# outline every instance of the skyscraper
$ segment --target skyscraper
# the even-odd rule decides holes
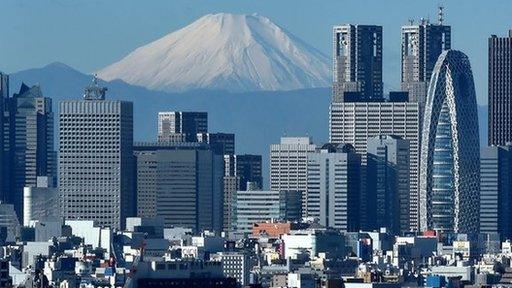
[[[352,145],[348,144],[326,144],[315,152],[308,153],[307,161],[307,189],[305,197],[306,208],[305,215],[308,217],[313,217],[319,220],[319,224],[328,227],[339,229],[343,231],[359,231],[359,225],[360,211],[359,209],[361,161],[361,156],[356,153]]]
[[[9,75],[0,72],[0,201],[6,201],[9,188],[9,179],[11,179],[8,174],[9,169],[7,169],[8,158],[6,148],[4,144],[5,138],[4,139],[5,121],[5,104],[9,97]]]
[[[512,227],[510,224],[512,221],[512,212],[510,208],[512,205],[512,145],[498,146],[485,147],[481,149],[480,170],[480,228],[480,233],[499,233],[503,241],[512,237]]]
[[[419,141],[420,137],[419,120],[419,104],[412,102],[355,102],[332,103],[330,107],[330,143],[347,143],[353,145],[357,153],[361,155],[362,159],[362,165],[366,165],[367,147],[368,138],[374,137],[380,135],[395,135],[403,138],[409,141],[410,153],[410,206],[409,210],[410,220],[410,226],[412,230],[418,230],[418,206],[419,200],[418,195]],[[364,228],[368,224],[365,194],[366,188],[363,186],[361,196],[361,224]],[[365,177],[365,173],[360,176]]]
[[[371,25],[356,25],[348,24],[333,27],[333,49],[334,53],[333,58],[333,102],[344,102],[345,92],[359,92],[361,97],[368,100],[373,99],[379,99],[383,97],[382,64],[382,27]]]
[[[197,142],[197,133],[207,133],[208,129],[207,112],[193,112],[172,111],[168,112],[159,112],[158,117],[158,141],[167,141],[176,142],[172,140],[177,138],[181,135],[186,142]]]
[[[117,229],[121,229],[124,225],[125,218],[135,215],[135,196],[133,190],[133,106],[131,102],[105,99],[106,88],[100,87],[95,79],[91,86],[85,87],[84,100],[68,100],[60,102],[60,143],[59,164],[60,194],[64,219],[74,219],[93,220],[98,225],[102,225]]]
[[[270,147],[270,190],[275,191],[300,191],[301,193],[305,193],[307,186],[307,159],[308,153],[315,152],[316,146],[309,137],[282,137],[280,144],[272,144]]]
[[[231,224],[232,202],[234,194],[238,191],[243,191],[247,190],[247,183],[250,182],[259,189],[263,189],[262,170],[262,159],[261,155],[249,155],[246,154],[242,155],[224,155],[224,163],[225,167],[224,172],[224,204],[223,202],[224,210],[224,231],[231,231]]]
[[[425,110],[421,152],[420,185],[420,226],[422,230],[433,229],[443,231],[462,233],[474,233],[479,231],[479,205],[480,173],[479,166],[480,156],[477,106],[472,73],[468,57],[460,51],[448,50],[441,54],[435,66],[429,88]]]
[[[52,102],[50,98],[44,97],[39,86],[33,86],[29,88],[26,84],[22,84],[19,92],[14,94],[7,102],[10,110],[9,121],[11,122],[10,129],[7,131],[13,160],[10,166],[14,168],[13,181],[13,190],[9,202],[13,204],[20,220],[23,213],[23,191],[24,187],[36,187],[38,176],[48,177],[51,182],[50,185],[54,185],[56,180],[56,155],[54,150]]]
[[[414,102],[419,102],[423,108],[426,100],[429,82],[436,62],[439,56],[442,52],[451,48],[451,27],[443,24],[443,18],[442,7],[440,7],[439,14],[439,20],[437,24],[430,23],[428,20],[422,19],[419,24],[415,24],[411,21],[409,25],[402,26],[401,30],[402,38],[401,51],[402,49],[401,72],[401,90],[409,92],[409,101]]]
[[[200,142],[208,143],[215,152],[220,155],[235,155],[235,134],[231,133],[197,133],[197,141]]]
[[[410,194],[410,183],[409,178],[410,162],[409,141],[393,135],[380,135],[368,139],[367,170],[367,188],[368,192],[367,199],[375,209],[369,209],[369,218],[373,220],[370,226],[374,229],[378,229],[384,226],[390,232],[396,235],[410,230],[409,200]]]
[[[223,165],[222,156],[216,154],[207,144],[186,142],[182,143],[159,142],[155,143],[135,143],[134,150],[136,161],[136,175],[137,217],[154,217],[158,216],[163,218],[165,227],[179,226],[193,229],[197,231],[206,230],[220,231],[222,224],[222,185]],[[216,156],[222,161],[215,161]]]
[[[504,145],[508,142],[512,142],[512,87],[511,83],[512,73],[512,30],[509,30],[509,37],[499,37],[492,35],[488,41],[488,67],[489,71],[488,80],[488,103],[489,107],[488,112],[488,145]]]

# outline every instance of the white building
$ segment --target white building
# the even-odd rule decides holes
[[[300,191],[301,193],[305,193],[307,186],[307,157],[308,153],[315,152],[316,147],[312,142],[311,137],[282,137],[280,144],[272,144],[270,147],[270,190],[275,191]]]
[[[418,195],[419,188],[418,180],[420,131],[419,126],[419,103],[401,102],[336,102],[331,104],[330,109],[330,142],[350,144],[354,146],[357,153],[362,155],[362,164],[366,165],[367,145],[368,138],[374,137],[380,135],[395,135],[403,138],[409,140],[410,148],[410,225],[411,229],[417,230],[418,226],[418,204],[419,200]],[[363,200],[361,207],[362,211],[362,215],[366,215],[366,208]],[[366,218],[361,220],[365,222]]]
[[[23,214],[23,225],[29,227],[30,221],[37,220],[41,221],[50,220],[57,220],[61,219],[61,214],[59,193],[57,188],[52,187],[48,177],[37,177],[37,187],[24,187]]]
[[[219,259],[222,263],[222,267],[223,271],[225,277],[231,277],[237,279],[237,282],[243,287],[249,284],[250,268],[249,258],[246,254],[237,252],[222,252],[217,254],[212,257],[215,260]]]

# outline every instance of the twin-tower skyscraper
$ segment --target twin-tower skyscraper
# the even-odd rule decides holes
[[[440,7],[437,24],[423,19],[416,24],[412,21],[401,28],[401,92],[390,92],[389,97],[384,97],[382,65],[383,54],[382,27],[373,25],[336,25],[333,30],[333,95],[330,110],[330,141],[334,143],[351,143],[362,155],[366,155],[367,139],[379,135],[396,135],[410,142],[410,189],[408,205],[400,208],[400,213],[409,215],[411,230],[425,230],[432,229],[457,232],[476,232],[478,228],[478,216],[474,212],[478,207],[479,183],[479,152],[477,107],[471,68],[467,56],[460,52],[451,50],[451,27],[443,24],[443,11]],[[361,214],[373,208],[363,204]],[[361,202],[365,201],[363,192]]]

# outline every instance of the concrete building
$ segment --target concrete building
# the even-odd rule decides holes
[[[409,92],[409,102],[418,102],[422,108],[425,106],[429,82],[436,62],[439,56],[442,52],[451,48],[451,27],[443,24],[443,11],[441,6],[438,16],[438,23],[432,23],[428,20],[422,18],[416,25],[413,21],[407,25],[402,26],[401,31],[402,38],[401,47],[402,54],[401,63],[401,90]]]
[[[361,161],[361,156],[356,153],[352,145],[336,144],[326,144],[313,153],[308,153],[307,158],[307,188],[304,200],[306,209],[305,216],[317,218],[319,222],[322,226],[340,229],[343,231],[359,231],[359,200],[361,189],[360,185]]]
[[[372,220],[370,226],[374,229],[378,229],[384,227],[396,236],[402,232],[406,232],[410,230],[409,202],[410,192],[409,170],[410,168],[410,153],[408,140],[392,135],[381,135],[368,139],[367,166],[367,192],[369,206],[374,208],[367,211],[371,214],[367,216]]]
[[[235,134],[231,133],[197,133],[197,141],[200,142],[208,143],[214,152],[220,155],[235,155]]]
[[[479,225],[480,159],[478,120],[477,105],[472,73],[468,57],[460,51],[449,50],[442,53],[437,62],[432,76],[427,99],[423,129],[421,153],[420,182],[420,224],[421,230],[439,230],[445,232],[468,233],[478,233]]]
[[[198,133],[208,133],[208,121],[206,112],[194,112],[172,111],[167,112],[159,112],[158,117],[158,141],[169,142],[175,142],[175,134],[183,134],[184,136],[185,142],[196,142]]]
[[[163,217],[165,227],[180,226],[194,229],[198,231],[206,229],[220,231],[222,224],[222,213],[223,189],[222,185],[223,163],[223,157],[213,152],[207,144],[187,142],[177,143],[163,142],[155,143],[135,143],[134,151],[136,164],[137,216],[142,217]]]
[[[247,254],[240,252],[220,252],[212,256],[213,260],[218,260],[222,262],[223,273],[225,277],[235,278],[240,286],[243,287],[250,284],[249,282],[250,270],[250,260]]]
[[[4,130],[9,126],[5,127],[6,120],[5,117],[6,111],[5,106],[10,94],[9,93],[9,76],[1,71],[0,74],[0,141],[0,199],[6,202],[8,194],[10,181],[9,183],[8,179],[10,179],[9,173],[13,170],[8,169],[8,147],[9,146],[5,147],[4,140]],[[9,123],[9,121],[6,122]]]
[[[301,193],[305,193],[307,186],[307,157],[308,153],[315,152],[316,148],[310,137],[282,137],[280,144],[272,144],[270,147],[270,190],[275,191],[300,191]]]
[[[366,165],[367,147],[368,138],[375,137],[379,135],[395,135],[403,138],[409,141],[410,153],[410,168],[409,172],[410,178],[410,227],[414,230],[418,230],[418,205],[419,201],[418,192],[419,186],[418,182],[419,174],[419,146],[420,142],[419,113],[419,104],[410,102],[359,102],[332,103],[330,107],[330,143],[345,143],[353,145],[357,153],[362,155],[362,165]],[[367,220],[365,216],[367,212],[366,202],[361,200],[361,225],[366,225]],[[363,188],[361,199],[365,199],[365,188]]]
[[[47,177],[37,177],[37,183],[35,187],[24,187],[23,214],[23,226],[29,226],[30,222],[35,220],[46,221],[59,221],[62,217],[58,188],[52,186],[51,180]]]
[[[288,234],[282,235],[281,239],[284,241],[284,258],[298,259],[302,257],[312,258],[317,257],[319,253],[329,253],[330,259],[343,258],[345,255],[345,239],[343,234],[336,230],[314,229],[309,229],[305,230],[296,230],[292,231]]]
[[[233,198],[232,207],[232,229],[238,233],[246,234],[251,233],[254,223],[265,222],[273,219],[297,221],[301,218],[302,199],[300,193],[296,191],[272,191],[252,190],[250,186],[246,191],[237,191]]]
[[[512,237],[512,227],[510,224],[512,220],[512,213],[509,208],[512,204],[512,145],[498,146],[485,147],[481,149],[480,158],[480,233],[499,233],[502,240],[509,239]]]
[[[504,145],[512,141],[512,85],[510,85],[510,80],[512,76],[512,30],[509,30],[508,36],[504,37],[499,37],[493,34],[488,40],[488,107],[488,142],[489,146],[494,145]]]
[[[133,106],[131,102],[105,99],[106,88],[99,87],[95,79],[91,86],[86,87],[83,100],[68,100],[60,102],[60,127],[59,182],[63,216],[66,219],[94,220],[96,224],[117,229],[122,229],[126,217],[135,216],[135,197],[133,189]]]
[[[382,66],[382,26],[366,25],[356,25],[349,24],[345,25],[334,26],[333,31],[333,63],[334,67],[333,76],[333,102],[344,102],[345,92],[358,92],[361,98],[369,100],[374,99],[381,99],[383,95]]]

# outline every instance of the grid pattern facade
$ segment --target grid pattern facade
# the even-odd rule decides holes
[[[402,40],[401,85],[402,91],[409,91],[409,100],[412,102],[417,102],[421,103],[423,108],[426,98],[428,86],[436,62],[439,56],[442,52],[451,48],[451,26],[431,24],[426,21],[422,21],[419,25],[404,25],[401,30]]]
[[[222,211],[216,211],[216,202],[221,210],[222,195],[216,195],[215,185],[222,186],[222,162],[215,161],[214,154],[207,145],[196,143],[177,143],[173,144],[167,143],[136,143],[134,150],[136,161],[137,213],[139,217],[156,215],[163,218],[165,227],[179,226],[191,228],[197,230],[218,230],[222,224]],[[215,169],[220,171],[220,176],[216,177]],[[218,225],[214,221],[219,221]]]
[[[330,143],[347,143],[353,145],[357,153],[362,155],[362,164],[366,166],[367,144],[369,138],[381,135],[393,135],[401,137],[409,141],[410,149],[410,167],[409,171],[410,181],[410,206],[409,210],[410,220],[410,228],[413,230],[418,230],[418,206],[419,202],[418,193],[419,186],[418,182],[419,176],[418,172],[419,168],[419,141],[420,137],[419,120],[419,104],[408,102],[349,102],[344,103],[332,103],[330,107]],[[363,224],[367,222],[364,216],[367,210],[364,189],[363,187],[361,198],[361,210]]]
[[[307,186],[307,159],[308,153],[315,152],[316,148],[309,137],[283,137],[280,144],[272,144],[270,147],[270,190],[277,191],[300,191],[301,193],[305,193]],[[303,207],[303,211],[305,211],[305,207]]]
[[[508,37],[498,37],[494,35],[488,39],[488,103],[489,107],[488,112],[488,145],[505,145],[509,142],[512,142],[512,31],[510,29]]]
[[[352,25],[348,24],[333,27],[333,96],[333,102],[339,102],[343,101],[344,92],[360,92],[364,99],[381,99],[383,95],[382,68],[382,27],[370,25]]]
[[[175,139],[174,134],[184,134],[186,142],[196,142],[198,133],[208,133],[208,127],[207,112],[192,112],[170,111],[168,112],[159,112],[158,117],[158,137],[159,141],[169,141],[169,139]]]
[[[480,178],[480,157],[477,106],[472,73],[468,57],[460,51],[449,50],[442,53],[436,64],[428,92],[423,130],[421,153],[420,182],[420,226],[422,230],[432,229],[460,233],[477,233],[479,229],[479,208]]]
[[[359,211],[360,179],[360,157],[350,145],[345,146],[341,145],[331,150],[322,148],[317,152],[308,154],[307,186],[307,190],[305,198],[306,206],[306,216],[318,219],[320,224],[324,226],[339,229],[343,231],[359,231]]]
[[[502,240],[509,239],[512,235],[512,227],[510,224],[512,220],[512,213],[510,209],[512,202],[512,146],[509,145],[505,146],[495,146],[482,148],[480,162],[480,233],[499,233]]]
[[[123,227],[125,218],[135,214],[135,200],[133,188],[133,106],[131,102],[94,99],[80,101],[64,101],[60,103],[60,128],[59,179],[62,210],[64,219],[93,220],[98,225],[119,229]]]

